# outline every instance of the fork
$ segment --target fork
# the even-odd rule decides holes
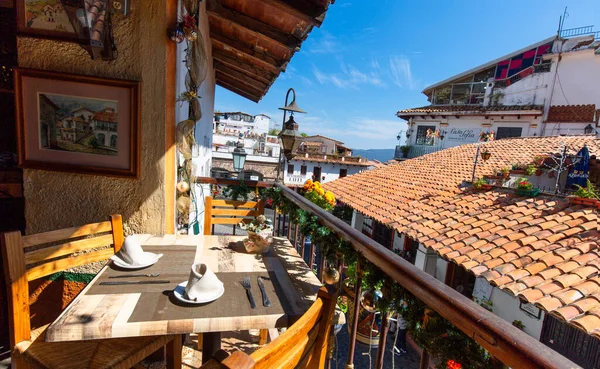
[[[247,293],[248,298],[250,302],[251,306],[252,309],[256,308],[256,306],[251,290],[250,278],[248,277],[244,277],[242,282],[241,283],[242,285],[245,289]]]
[[[114,276],[109,276],[109,280],[111,278],[119,278],[138,277],[156,277],[160,275],[160,273],[153,273],[151,274],[129,274]]]

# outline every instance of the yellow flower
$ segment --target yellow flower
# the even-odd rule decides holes
[[[312,180],[310,179],[306,181],[304,185],[304,189],[308,191],[312,191],[314,184]]]
[[[321,188],[321,186],[320,182],[316,181],[313,183],[315,188]]]
[[[325,192],[321,187],[317,187],[314,189],[319,195],[323,196],[325,193]]]
[[[331,206],[335,205],[335,201],[336,201],[335,197],[332,192],[328,191],[324,194],[325,201],[326,200]]]

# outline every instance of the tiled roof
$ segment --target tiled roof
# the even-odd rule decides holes
[[[397,115],[407,115],[409,114],[418,115],[418,113],[427,114],[438,113],[455,114],[473,115],[487,112],[510,111],[526,111],[533,110],[542,114],[543,106],[539,105],[499,105],[493,106],[471,105],[431,105],[427,106],[397,111]]]
[[[594,104],[590,104],[588,105],[563,105],[551,106],[549,110],[547,121],[552,123],[557,122],[575,122],[590,123],[595,121],[595,114],[596,110]]]
[[[118,114],[114,109],[110,108],[107,108],[102,111],[100,111],[94,114],[93,119],[93,120],[107,122],[117,123],[118,121]]]
[[[342,144],[344,143],[338,140],[334,139],[321,135],[311,135],[313,136],[308,136],[305,138],[322,138],[333,141],[340,144]]]
[[[366,159],[355,157],[338,157],[329,155],[309,154],[307,157],[305,154],[299,153],[291,160],[302,161],[318,162],[329,163],[336,163],[349,165],[364,166],[373,166],[374,164],[370,162]]]
[[[465,268],[477,276],[486,278],[491,284],[558,317],[591,334],[600,337],[600,258],[597,209],[571,204],[568,198],[541,195],[535,198],[517,197],[511,190],[499,188],[485,192],[474,192],[470,189],[459,189],[458,185],[465,179],[470,179],[477,145],[471,144],[444,150],[326,183],[324,187],[333,192],[339,200],[350,205],[358,211],[403,233],[434,250],[443,258]],[[563,141],[576,151],[586,143],[593,157],[600,152],[600,140],[589,137],[574,137],[537,137],[506,139],[486,143],[485,147],[492,155],[491,159],[477,169],[477,176],[493,173],[496,169],[516,163],[530,163],[536,155],[557,152]]]
[[[320,142],[315,142],[305,141],[300,144],[302,147],[302,145],[307,146],[320,146],[324,143]]]

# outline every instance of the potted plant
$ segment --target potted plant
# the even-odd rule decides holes
[[[518,320],[514,320],[512,323],[512,325],[516,327],[521,330],[524,330],[525,326],[522,321]]]
[[[405,146],[401,146],[400,149],[402,153],[402,157],[405,158],[407,158],[411,147],[407,145],[403,145]]]
[[[580,186],[576,184],[577,190],[572,194],[577,197],[573,198],[573,204],[577,204],[595,206],[600,208],[600,194],[595,186],[591,183],[589,179],[588,179],[585,187]]]
[[[273,239],[272,235],[273,231],[271,220],[263,215],[260,215],[248,223],[240,222],[239,224],[240,228],[246,230],[248,233],[248,237],[243,241],[245,248],[248,253],[253,253],[260,254],[265,253],[268,251]]]
[[[476,190],[487,190],[491,189],[492,186],[488,184],[486,180],[482,178],[479,178],[473,182],[473,188]]]
[[[531,164],[528,164],[525,169],[525,173],[530,176],[536,174],[537,169],[535,165]]]
[[[526,174],[525,169],[526,168],[524,165],[516,163],[517,164],[512,164],[512,166],[510,172],[512,174],[520,174],[522,175]]]
[[[517,194],[522,196],[533,197],[537,196],[539,194],[539,190],[538,188],[534,188],[533,184],[529,182],[526,178],[520,178],[517,182]]]
[[[501,171],[500,169],[502,175],[505,179],[509,177],[510,173],[510,169],[507,167],[503,167],[502,169],[501,167]]]

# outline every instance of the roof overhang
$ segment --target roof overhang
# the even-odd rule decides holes
[[[400,111],[396,113],[397,117],[407,120],[413,117],[433,117],[438,116],[443,118],[455,116],[455,117],[466,116],[503,116],[501,117],[510,116],[541,116],[543,113],[542,109],[530,109],[526,110],[502,110],[484,111],[480,110],[472,111]]]
[[[320,27],[330,3],[335,0],[207,0],[207,12],[209,20],[216,84],[255,102],[259,102],[280,74],[284,72],[290,60],[315,25]]]

